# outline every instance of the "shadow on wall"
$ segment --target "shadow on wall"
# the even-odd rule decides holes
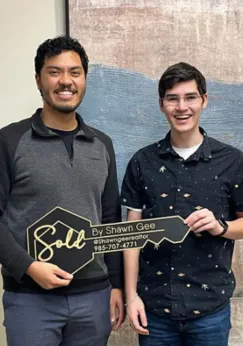
[[[121,183],[127,163],[133,154],[140,148],[160,139],[165,135],[169,128],[166,120],[159,108],[157,86],[158,88],[158,80],[153,80],[141,74],[130,71],[99,65],[92,65],[88,75],[86,95],[84,101],[78,110],[88,124],[97,128],[106,133],[112,138],[116,153],[119,181]],[[243,84],[228,84],[221,82],[207,80],[208,85],[209,103],[201,118],[201,124],[209,135],[241,149],[243,149],[243,128],[242,124],[243,116],[242,112],[243,108]]]

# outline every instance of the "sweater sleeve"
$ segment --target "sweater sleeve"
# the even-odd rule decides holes
[[[26,271],[29,266],[34,260],[31,256],[28,255],[27,251],[20,246],[15,239],[5,223],[3,218],[14,181],[13,176],[13,155],[7,141],[4,136],[0,132],[0,163],[1,161],[0,170],[0,262],[9,272],[17,281],[21,281],[22,276],[24,275]]]
[[[108,176],[105,187],[102,197],[102,223],[104,224],[117,222],[121,222],[121,208],[119,198],[119,193],[117,177],[117,173],[115,157],[112,141],[109,139],[106,144],[110,159],[110,163],[109,167]],[[123,255],[121,251],[105,254],[105,262],[107,266],[109,274],[110,281],[113,288],[123,288]]]

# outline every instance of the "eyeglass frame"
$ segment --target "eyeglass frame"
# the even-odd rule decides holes
[[[204,102],[203,96],[207,95],[206,94],[206,93],[203,94],[189,93],[182,97],[176,96],[178,95],[172,94],[166,95],[165,97],[159,99],[163,102],[165,101],[166,102],[171,105],[178,106],[180,102],[181,99],[183,99],[184,103],[188,104],[186,105],[191,105],[195,103],[201,97]],[[173,102],[170,102],[173,100],[169,100],[165,98],[168,96],[174,97],[178,98],[174,100],[174,104]],[[188,100],[186,100],[186,97],[191,97],[189,96],[193,96],[196,97],[192,100],[188,102]]]

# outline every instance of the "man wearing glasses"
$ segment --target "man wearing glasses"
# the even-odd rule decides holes
[[[129,162],[122,186],[122,204],[128,208],[128,220],[136,220],[147,218],[176,215],[182,216],[191,231],[183,243],[177,245],[164,241],[159,246],[149,243],[143,250],[131,249],[124,251],[126,287],[127,312],[131,325],[139,335],[139,346],[157,345],[184,346],[227,346],[231,326],[230,317],[230,302],[235,286],[235,279],[231,268],[234,240],[243,238],[243,153],[237,149],[209,137],[199,125],[201,111],[207,106],[208,98],[205,78],[196,68],[186,63],[179,63],[168,68],[163,74],[159,82],[159,96],[160,108],[169,122],[171,129],[164,139],[139,150]]]

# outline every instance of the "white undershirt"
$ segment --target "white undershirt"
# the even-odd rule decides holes
[[[191,155],[195,153],[202,143],[201,141],[201,143],[195,146],[188,148],[178,148],[174,146],[172,146],[172,147],[177,154],[185,160],[187,160]]]
[[[202,143],[201,141],[201,143],[195,146],[188,148],[180,148],[173,146],[172,147],[177,154],[185,160],[187,160],[190,156],[196,152]],[[128,209],[131,210],[138,212],[142,212],[142,209],[132,208],[133,207],[124,206]]]

